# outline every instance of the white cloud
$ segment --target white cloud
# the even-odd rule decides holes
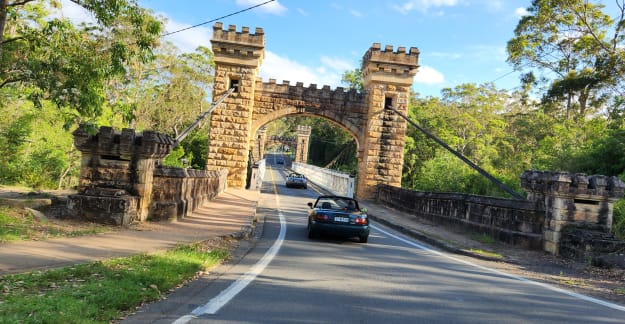
[[[499,0],[487,0],[485,3],[487,9],[492,12],[497,12],[501,10],[504,6],[503,1]]]
[[[432,57],[441,58],[448,60],[457,60],[461,58],[462,58],[463,55],[459,53],[436,52],[435,52],[430,53],[428,55]]]
[[[326,56],[322,56],[321,59],[322,64],[327,67],[331,68],[332,70],[339,71],[342,73],[346,70],[350,70],[354,68],[354,66],[348,61],[341,59],[335,58],[331,58]]]
[[[524,7],[520,7],[515,10],[515,15],[520,18],[524,16],[530,15],[529,14],[529,12]]]
[[[320,65],[315,67],[311,67],[278,55],[270,51],[266,51],[264,59],[259,73],[263,80],[274,79],[279,83],[285,80],[289,81],[292,86],[299,82],[303,82],[304,86],[308,86],[315,83],[319,89],[324,85],[328,85],[334,88],[341,86],[341,76],[347,70],[355,69],[348,61],[324,56],[320,58]]]
[[[417,10],[424,12],[428,11],[429,8],[436,7],[441,7],[446,6],[451,7],[455,6],[459,4],[459,0],[411,0],[399,5],[393,5],[393,8],[403,14],[408,14],[410,11]]]
[[[68,0],[61,0],[61,6],[60,13],[54,13],[53,16],[57,17],[61,17],[69,19],[73,24],[87,23],[88,24],[97,24],[95,17],[88,11],[82,7]]]
[[[182,53],[192,52],[199,46],[211,47],[210,41],[212,36],[213,28],[201,26],[186,30],[164,37],[163,39],[172,42]],[[166,32],[174,32],[191,26],[192,25],[179,23],[168,19],[165,28]]]
[[[361,12],[353,9],[350,9],[349,11],[352,16],[358,17],[362,17],[364,15]]]
[[[298,13],[299,13],[303,16],[309,16],[309,13],[301,8],[298,8],[296,9]]]
[[[277,1],[270,2],[266,4],[256,8],[253,10],[259,10],[266,13],[277,15],[281,15],[287,11],[288,9],[282,5]],[[268,0],[236,0],[236,4],[241,7],[246,7],[246,8],[261,4]]]
[[[444,75],[442,73],[431,67],[422,65],[419,68],[414,80],[415,83],[426,84],[428,85],[443,84],[445,81]]]

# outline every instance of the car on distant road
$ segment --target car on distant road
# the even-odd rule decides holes
[[[286,188],[290,188],[294,187],[307,189],[307,179],[305,175],[293,172],[289,174],[286,178]]]
[[[315,203],[309,202],[308,205],[310,209],[308,217],[307,234],[310,239],[314,238],[321,234],[329,234],[346,237],[357,237],[361,243],[367,243],[370,231],[369,226],[369,219],[366,212],[366,208],[361,209],[356,199],[340,196],[322,195],[317,198]]]
[[[284,159],[280,158],[279,157],[276,161],[276,164],[284,164]]]

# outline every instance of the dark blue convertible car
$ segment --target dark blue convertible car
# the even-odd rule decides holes
[[[361,210],[356,200],[352,198],[339,196],[319,196],[313,205],[312,201],[308,205],[311,209],[308,216],[308,223],[307,232],[309,238],[314,238],[321,233],[337,235],[347,237],[358,237],[361,243],[366,243],[370,232],[369,225],[369,220],[366,213],[366,209]]]

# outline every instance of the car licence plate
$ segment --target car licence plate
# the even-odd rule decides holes
[[[337,222],[349,222],[350,219],[346,217],[334,217],[334,221]]]

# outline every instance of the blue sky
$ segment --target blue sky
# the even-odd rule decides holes
[[[386,45],[420,48],[420,66],[412,88],[423,96],[439,96],[441,89],[465,83],[481,83],[494,81],[498,88],[511,90],[519,85],[518,75],[506,61],[506,43],[512,38],[514,29],[532,0],[277,0],[261,7],[219,20],[226,26],[235,24],[239,32],[244,25],[253,30],[257,27],[263,28],[265,35],[265,57],[260,73],[263,80],[273,79],[308,84],[341,86],[340,77],[343,72],[358,67],[363,54],[375,42]],[[168,19],[166,30],[170,32],[218,18],[266,1],[262,0],[138,0],[139,4]],[[213,22],[205,25],[165,37],[183,51],[191,51],[200,45],[210,47]],[[67,16],[76,15],[68,8],[63,10]]]

